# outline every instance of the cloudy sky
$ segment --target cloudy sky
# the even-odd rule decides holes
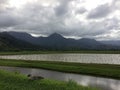
[[[0,31],[19,31],[26,32],[30,33],[34,35],[49,35],[55,32],[67,37],[80,38],[82,37],[87,38],[94,38],[98,40],[115,40],[119,39],[120,41],[120,0],[0,0]]]

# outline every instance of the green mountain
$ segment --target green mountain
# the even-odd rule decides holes
[[[54,33],[47,37],[34,37],[27,33],[21,32],[1,32],[0,35],[0,48],[1,52],[3,50],[120,50],[120,47],[118,46],[108,45],[95,40],[95,39],[84,38],[77,40],[69,38],[65,38],[61,35],[56,33]]]
[[[85,38],[84,38],[77,40],[69,38],[65,38],[61,35],[57,33],[54,33],[50,35],[47,37],[34,37],[29,34],[25,32],[14,32],[12,31],[7,33],[11,34],[10,35],[18,39],[26,41],[35,45],[42,46],[42,48],[49,50],[105,50],[112,49],[112,47],[101,43],[100,42],[93,39]]]
[[[38,46],[32,44],[28,42],[21,40],[18,39],[10,35],[6,32],[2,32],[1,34],[0,32],[0,51],[9,50],[32,50],[36,49],[34,50],[39,49]]]

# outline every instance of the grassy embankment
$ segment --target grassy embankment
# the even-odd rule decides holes
[[[3,61],[1,58],[0,62],[0,66],[9,66],[22,67],[37,68],[47,69],[52,70],[64,72],[75,73],[82,74],[91,75],[105,77],[120,79],[120,65],[115,65],[99,64],[88,64],[76,63],[60,62],[54,62],[50,61],[52,62],[46,61],[32,61],[18,60],[20,61],[16,60],[7,60],[3,59]]]
[[[29,54],[54,54],[59,53],[57,54],[62,53],[75,53],[88,54],[120,54],[120,51],[108,51],[110,50],[106,51],[108,50],[104,51],[101,51],[97,50],[99,51],[95,50],[83,50],[79,51],[6,51],[2,52],[1,50],[0,55],[16,55]]]
[[[24,75],[22,75],[18,73],[13,73],[0,70],[0,90],[98,90],[93,88],[88,87],[84,87],[76,84],[76,83],[72,81],[66,82],[51,80],[46,79],[40,80],[30,80]]]

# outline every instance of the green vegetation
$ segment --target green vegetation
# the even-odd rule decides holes
[[[65,82],[52,80],[45,79],[41,80],[30,80],[24,75],[22,75],[18,73],[13,73],[0,70],[0,90],[98,90],[93,88],[88,87],[84,87],[76,84],[75,82],[70,80],[69,82]]]
[[[7,66],[23,67],[35,68],[39,68],[53,70],[64,72],[74,73],[83,74],[98,76],[104,77],[108,77],[113,78],[120,79],[120,65],[115,65],[99,64],[87,64],[75,63],[61,62],[45,61],[32,61],[18,60],[20,61],[16,60],[7,60],[3,59],[3,61],[1,58],[0,63],[0,65]]]
[[[59,54],[66,53],[75,53],[88,54],[120,54],[120,51],[118,50],[119,51],[115,50],[110,50],[112,51],[108,50],[104,51],[100,50],[101,51],[97,50],[88,50],[74,51],[21,51],[17,50],[19,51],[10,51],[12,52],[7,51],[3,51],[3,53],[1,50],[0,55],[16,55],[29,54],[54,54],[59,53],[57,54],[61,53]]]

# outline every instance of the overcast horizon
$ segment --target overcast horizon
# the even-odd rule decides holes
[[[35,36],[47,36],[53,33],[58,33],[66,37],[73,38],[92,38],[98,40],[120,40],[120,0],[71,0],[0,0],[0,31],[10,31],[25,32],[30,33]]]

